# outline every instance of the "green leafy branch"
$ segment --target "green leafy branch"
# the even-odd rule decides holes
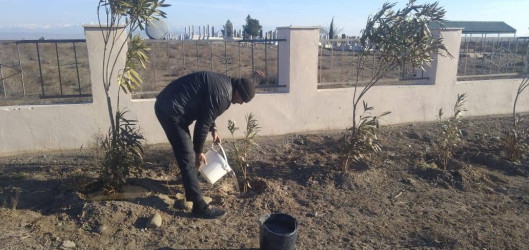
[[[234,165],[236,170],[241,173],[238,181],[243,184],[243,192],[247,192],[248,188],[252,188],[249,182],[248,171],[249,164],[250,160],[249,160],[252,149],[259,146],[254,142],[254,140],[260,130],[260,128],[257,121],[254,117],[252,113],[246,115],[246,129],[244,133],[244,137],[241,139],[235,139],[235,132],[240,129],[236,125],[235,121],[231,120],[228,121],[228,129],[232,136],[233,140],[232,145],[234,152]]]

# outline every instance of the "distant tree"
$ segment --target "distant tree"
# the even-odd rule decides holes
[[[243,25],[244,36],[243,36],[245,39],[249,37],[250,36],[258,36],[260,31],[262,28],[263,27],[259,24],[259,20],[255,19],[252,19],[249,14],[246,19],[246,25]]]
[[[232,37],[233,35],[233,26],[230,20],[229,19],[225,22],[227,23],[224,25],[222,30],[221,31],[223,35],[224,36],[228,37]]]
[[[335,35],[334,22],[334,16],[331,21],[330,26],[328,31],[329,39],[334,39]]]
[[[41,40],[41,41],[46,39],[44,37],[40,37],[39,40]]]
[[[328,39],[333,39],[337,38],[339,33],[342,32],[343,28],[336,27],[336,26],[334,23],[334,17],[333,17],[329,26],[324,26],[320,27],[320,34],[324,34],[328,36]]]
[[[346,34],[342,34],[341,37],[342,39],[346,39],[346,37],[347,39]]]

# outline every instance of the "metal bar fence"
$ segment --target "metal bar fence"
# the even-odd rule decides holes
[[[38,60],[39,71],[40,77],[40,84],[42,91],[42,96],[45,96],[44,83],[42,68],[41,58],[40,55],[39,44],[40,43],[36,42],[36,48]]]
[[[357,39],[320,39],[318,54],[318,78],[319,88],[328,88],[352,86],[356,83],[357,79],[360,85],[364,84],[374,77],[379,66],[380,56],[376,51],[370,51],[361,70],[358,69],[358,64],[361,63],[360,56],[361,48]],[[417,68],[413,68],[408,65],[403,66],[388,73],[380,82],[384,84],[416,84],[414,80],[419,80],[426,79],[423,72]]]
[[[529,41],[529,37],[515,37],[511,38],[503,37],[496,38],[478,37],[464,37],[461,42],[458,69],[458,80],[479,79],[508,78],[519,77],[523,67],[523,59],[525,55],[525,45]],[[357,66],[359,58],[360,47],[357,39],[328,39],[324,40],[320,40],[320,44],[318,60],[318,81],[321,87],[326,85],[339,87],[352,85],[356,82]],[[422,70],[412,68],[407,65],[403,65],[402,67],[391,72],[384,78],[380,80],[383,84],[415,84],[414,80],[426,79]],[[378,65],[379,59],[375,50],[373,51],[366,62],[363,74],[358,76],[359,82],[361,84],[369,80],[374,74]]]
[[[60,66],[60,62],[58,50],[58,46],[56,42],[55,44],[55,47],[57,63],[58,77],[59,80],[60,94],[63,95],[63,91],[61,77]]]
[[[502,78],[508,78],[519,77],[523,67],[523,58],[526,50],[518,48],[525,48],[529,38],[525,37],[466,37],[462,39],[460,48],[458,72],[458,80],[472,80]]]
[[[2,84],[4,91],[4,98],[7,98],[6,92],[7,93],[5,90],[5,83],[2,70],[2,66],[0,63],[0,79],[2,80]]]
[[[71,39],[67,40],[44,40],[0,41],[0,63],[7,67],[10,71],[1,78],[5,84],[1,86],[4,98],[0,98],[0,106],[11,105],[64,103],[82,103],[91,101],[91,83],[89,74],[88,55],[86,48],[86,41],[79,39]]]
[[[170,82],[189,73],[202,70],[208,70],[225,74],[234,77],[245,77],[253,80],[259,92],[274,92],[286,90],[285,86],[278,83],[278,68],[279,43],[287,39],[263,39],[261,40],[241,40],[237,41],[215,40],[146,40],[145,42],[150,45],[149,57],[154,59],[146,67],[139,72],[144,81],[142,88],[133,92],[133,98],[139,99],[144,98],[153,98]],[[253,73],[256,69],[265,73],[265,78],[254,78]],[[168,61],[167,65],[153,64],[154,60]],[[158,49],[162,46],[166,49]],[[194,62],[190,66],[189,61]]]

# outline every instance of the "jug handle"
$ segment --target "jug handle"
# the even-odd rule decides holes
[[[225,151],[222,146],[223,145],[215,143],[212,145],[212,149],[216,151],[214,148],[214,145],[218,145],[221,150],[221,151],[223,155],[224,160],[225,158],[226,165],[230,165],[228,163],[227,155],[226,157]],[[228,172],[230,172],[229,170]],[[224,166],[223,167],[224,169]]]
[[[214,149],[214,145],[218,145],[221,150],[221,151],[223,155],[223,157],[226,161],[227,163],[227,158],[224,150],[221,144],[214,143],[212,146],[212,148],[215,152],[216,150]]]

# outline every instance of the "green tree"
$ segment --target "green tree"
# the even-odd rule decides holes
[[[371,154],[380,150],[376,133],[379,125],[378,120],[379,116],[361,115],[357,121],[358,104],[363,104],[365,114],[373,109],[363,99],[364,95],[382,78],[394,69],[403,65],[407,65],[424,70],[423,65],[429,65],[433,55],[443,52],[450,56],[441,37],[435,37],[429,27],[430,23],[435,23],[444,28],[443,24],[445,12],[443,8],[438,6],[438,2],[431,4],[415,4],[416,0],[410,0],[402,10],[392,10],[396,3],[385,3],[377,13],[369,17],[360,37],[360,46],[362,50],[359,54],[359,58],[355,65],[357,76],[354,84],[353,105],[353,118],[352,127],[347,130],[343,138],[344,143],[342,154],[342,169],[345,170],[350,159],[357,161],[370,156]],[[364,86],[360,87],[360,77],[366,69],[373,70],[372,76]],[[374,68],[368,69],[366,63],[372,56],[373,51],[377,54],[378,60]],[[381,115],[388,115],[387,111]],[[363,145],[363,147],[356,146]]]
[[[223,29],[221,31],[223,35],[223,36],[228,37],[233,37],[233,26],[230,20],[228,19],[223,27]]]
[[[342,30],[342,28],[338,28],[334,23],[334,17],[333,17],[329,26],[324,26],[320,27],[320,34],[324,34],[328,36],[328,39],[335,39],[339,36],[336,34],[339,34]]]
[[[329,39],[334,39],[335,37],[334,19],[334,17],[333,17],[330,24],[328,33],[329,37]]]
[[[127,94],[142,84],[142,80],[137,71],[148,62],[147,49],[140,37],[138,30],[144,30],[146,23],[151,20],[166,17],[165,13],[159,8],[171,6],[163,3],[166,0],[100,0],[97,9],[98,22],[101,29],[104,42],[103,60],[101,65],[103,70],[102,75],[111,127],[107,136],[98,142],[104,152],[100,163],[100,178],[103,182],[106,190],[110,192],[120,188],[125,182],[128,175],[136,172],[143,164],[143,150],[142,145],[143,137],[136,127],[136,121],[125,119],[126,111],[119,109],[119,96],[122,91]],[[116,75],[119,88],[115,97],[111,97],[111,88],[112,80]],[[120,56],[127,46],[126,57],[124,68],[116,68]],[[116,100],[116,111],[113,110],[112,100]],[[120,40],[123,35],[127,39]]]
[[[249,14],[246,18],[246,25],[243,25],[244,36],[244,40],[245,39],[249,38],[249,36],[258,36],[262,27],[259,23],[259,20],[251,18]]]

